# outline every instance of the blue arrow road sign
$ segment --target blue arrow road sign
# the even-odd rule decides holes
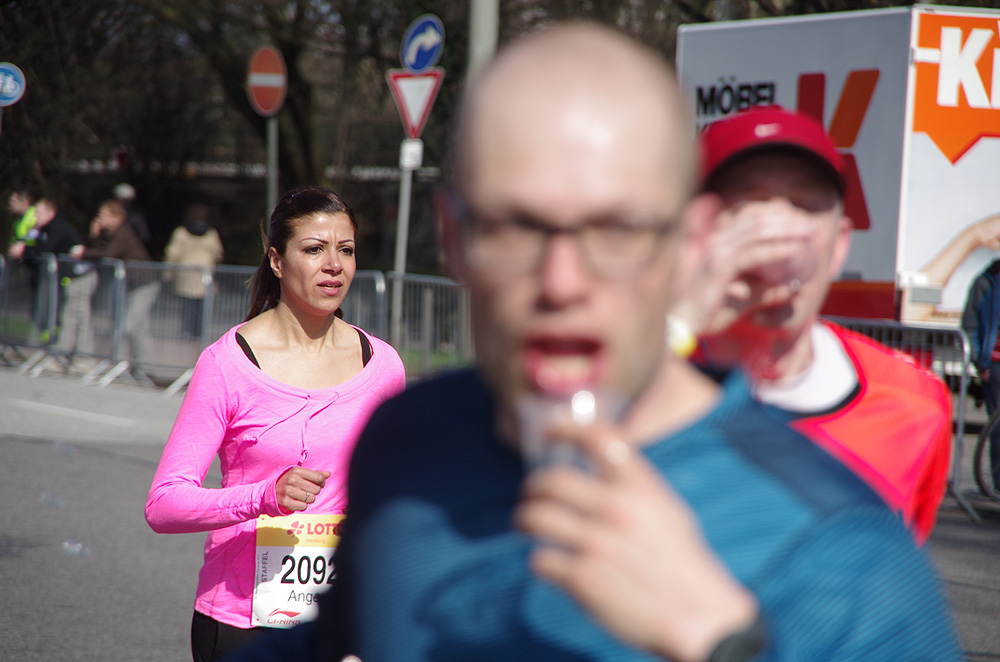
[[[414,20],[407,29],[401,43],[400,57],[403,67],[409,72],[419,74],[436,65],[443,51],[444,39],[444,28],[440,19],[432,14],[425,14]]]
[[[8,62],[0,62],[0,107],[4,107],[12,105],[18,101],[23,95],[25,88],[25,77],[21,70],[16,66]]]

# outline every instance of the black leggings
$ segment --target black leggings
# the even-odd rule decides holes
[[[218,622],[214,619],[195,610],[192,621],[191,634],[192,653],[194,662],[210,662],[221,659],[230,653],[234,652],[260,635],[262,628],[255,628],[245,629]]]

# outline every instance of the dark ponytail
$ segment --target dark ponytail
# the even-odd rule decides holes
[[[262,260],[250,283],[251,303],[245,322],[278,305],[281,293],[281,282],[270,267],[269,249],[274,248],[279,255],[284,255],[290,238],[294,233],[299,220],[320,213],[336,214],[342,213],[347,215],[356,233],[358,226],[356,217],[348,205],[333,191],[325,188],[308,187],[286,192],[278,202],[273,212],[266,233],[262,218],[261,235],[264,251]]]

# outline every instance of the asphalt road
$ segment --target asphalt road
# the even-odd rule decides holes
[[[142,509],[162,447],[181,401],[179,396],[169,399],[157,391],[113,384],[104,389],[81,386],[77,380],[64,377],[27,378],[8,368],[0,369],[0,528],[0,659],[21,662],[64,660],[143,661],[190,661],[189,630],[202,542],[202,535],[156,535],[146,525]]]
[[[163,445],[181,402],[181,396],[165,397],[162,391],[115,383],[102,390],[66,376],[26,377],[11,368],[0,367],[0,611],[0,660],[21,662],[48,661],[154,662],[188,660],[190,619],[203,535],[157,535],[148,528],[143,517],[143,504]],[[946,497],[928,547],[951,600],[959,635],[970,662],[1000,661],[1000,506],[975,495],[971,474],[964,468],[958,487],[984,520],[977,525],[951,496]],[[971,410],[967,417],[970,432],[977,432],[984,415]],[[218,469],[212,468],[207,481],[218,482]],[[971,435],[964,446],[971,452]]]

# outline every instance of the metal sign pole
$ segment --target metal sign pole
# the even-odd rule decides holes
[[[467,73],[467,79],[471,79],[493,56],[496,50],[498,38],[499,6],[499,0],[475,0],[470,3],[469,38],[469,57]]]
[[[397,234],[395,250],[394,271],[395,276],[392,288],[391,333],[391,341],[394,347],[401,348],[402,334],[402,298],[406,268],[408,236],[413,170],[409,168],[402,168],[400,175],[400,189],[397,220]]]
[[[247,96],[252,107],[261,116],[267,118],[266,127],[266,203],[267,207],[265,216],[268,220],[278,200],[278,127],[276,115],[282,108],[287,90],[287,70],[282,53],[272,46],[263,46],[255,51],[248,64],[247,81]]]
[[[272,116],[267,119],[267,207],[265,218],[269,218],[276,205],[278,196],[278,128],[276,116]]]
[[[403,289],[405,284],[406,263],[413,171],[422,165],[423,144],[419,137],[445,72],[434,66],[440,57],[444,42],[444,27],[439,18],[431,14],[425,14],[414,20],[407,29],[401,42],[400,59],[406,70],[402,72],[397,70],[387,72],[387,80],[400,113],[407,139],[401,142],[399,155],[400,185],[390,321],[390,341],[398,351],[402,351],[404,338],[402,314]]]

